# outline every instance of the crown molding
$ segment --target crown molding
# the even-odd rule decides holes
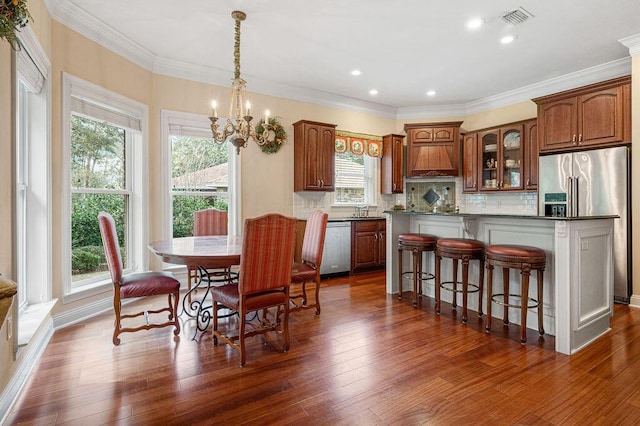
[[[117,54],[146,69],[151,71],[156,55],[130,39],[124,36],[102,21],[99,20],[74,4],[67,0],[46,0],[46,5],[53,19],[59,22]]]
[[[302,88],[265,80],[252,76],[246,75],[251,82],[251,91],[276,97],[310,103],[398,120],[452,116],[461,116],[490,110],[529,100],[538,97],[630,74],[631,70],[631,57],[617,60],[492,96],[462,104],[413,107],[393,107],[306,88]],[[67,0],[44,0],[53,18],[106,48],[142,67],[154,73],[215,85],[228,86],[232,73],[222,70],[160,57],[129,39]],[[628,47],[632,56],[640,53],[640,34],[619,40],[619,42]]]
[[[640,55],[640,34],[636,34],[619,40],[618,41],[622,44],[629,49],[630,55],[633,56]]]

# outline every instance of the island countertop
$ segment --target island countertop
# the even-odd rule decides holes
[[[589,216],[567,217],[538,216],[534,215],[503,214],[497,213],[488,213],[440,212],[425,212],[409,210],[388,210],[383,212],[387,214],[410,215],[427,215],[438,216],[461,217],[469,217],[473,218],[486,217],[504,218],[527,219],[562,221],[592,220],[599,219],[614,219],[620,217],[616,215],[595,215]]]

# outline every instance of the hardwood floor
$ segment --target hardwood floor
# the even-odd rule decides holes
[[[616,304],[611,332],[586,349],[571,357],[555,353],[553,336],[538,337],[536,330],[529,330],[529,343],[520,345],[518,326],[501,327],[502,321],[496,321],[492,335],[485,334],[475,312],[470,312],[468,326],[462,324],[449,305],[443,304],[442,315],[436,317],[434,300],[425,297],[419,309],[411,307],[412,294],[406,291],[404,301],[385,294],[383,272],[322,281],[322,315],[315,318],[313,309],[292,314],[290,323],[291,347],[288,353],[279,353],[279,338],[259,336],[247,339],[247,365],[240,369],[238,353],[226,346],[213,347],[210,331],[192,341],[194,322],[184,320],[182,333],[175,341],[170,328],[123,335],[120,347],[111,345],[112,314],[105,314],[91,320],[56,332],[8,418],[8,424],[69,424],[86,425],[109,424],[157,425],[180,424],[420,424],[515,424],[582,425],[640,424],[640,310]]]

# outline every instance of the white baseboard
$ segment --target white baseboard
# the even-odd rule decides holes
[[[640,308],[640,295],[633,294],[630,299],[629,307],[630,306],[636,308]]]
[[[50,316],[34,335],[28,345],[26,345],[18,357],[16,370],[0,395],[0,424],[4,424],[11,411],[11,410],[30,374],[42,355],[54,333],[53,320]]]

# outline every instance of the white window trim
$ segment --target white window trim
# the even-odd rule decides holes
[[[353,208],[357,206],[362,206],[364,205],[372,207],[377,207],[378,201],[378,195],[380,191],[380,157],[374,157],[366,156],[365,162],[369,162],[370,166],[371,183],[369,183],[371,192],[369,203],[337,203],[336,201],[335,192],[331,192],[331,208]]]
[[[62,199],[61,203],[62,219],[62,233],[61,242],[63,289],[63,303],[69,303],[111,290],[111,279],[106,279],[73,289],[71,266],[71,171],[70,163],[71,145],[71,96],[83,98],[124,111],[140,120],[142,130],[140,143],[131,144],[131,160],[134,165],[132,169],[130,206],[133,213],[130,231],[130,236],[132,251],[131,261],[135,271],[143,271],[148,269],[148,255],[147,251],[149,227],[147,190],[148,184],[148,106],[86,81],[67,73],[62,74],[62,126]]]
[[[169,136],[170,125],[178,125],[193,129],[210,129],[210,120],[204,115],[168,110],[161,110],[161,139],[162,143],[161,154],[161,177],[162,175],[161,201],[163,208],[161,209],[162,231],[161,239],[167,239],[172,238],[172,231],[171,222],[173,216],[171,162]],[[229,235],[240,235],[241,231],[240,162],[234,148],[229,145],[229,154],[228,159],[229,163],[229,176],[227,201],[229,206]]]
[[[16,33],[22,48],[21,54],[27,53],[44,80],[39,80],[39,76],[32,74],[29,77],[38,79],[35,90],[40,89],[40,96],[44,96],[45,120],[43,128],[41,152],[39,152],[38,173],[44,176],[44,182],[37,183],[39,216],[35,219],[43,229],[37,232],[37,241],[30,240],[25,249],[27,258],[38,258],[39,277],[35,280],[37,284],[37,289],[33,287],[34,282],[27,282],[27,288],[30,293],[27,298],[27,303],[18,314],[17,329],[14,339],[14,348],[18,350],[18,344],[26,344],[43,321],[41,317],[53,307],[57,300],[52,298],[52,261],[53,243],[52,232],[53,226],[52,201],[51,112],[52,99],[51,76],[51,61],[29,25]],[[17,257],[14,257],[13,269],[17,274]],[[15,81],[16,93],[20,89],[17,77]],[[13,240],[13,252],[16,253],[17,241]],[[36,324],[36,327],[29,327],[30,324]],[[37,290],[38,298],[33,295]]]

